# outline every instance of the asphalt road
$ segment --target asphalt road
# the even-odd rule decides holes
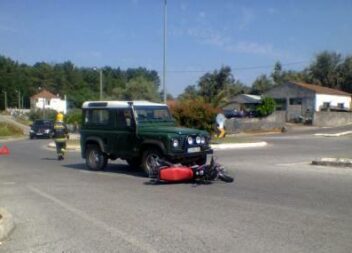
[[[169,185],[149,185],[147,178],[142,177],[139,171],[127,167],[124,162],[114,162],[103,172],[91,172],[86,170],[78,152],[70,152],[64,161],[57,161],[54,151],[46,148],[47,140],[25,140],[6,143],[11,152],[10,156],[0,156],[0,206],[9,209],[15,218],[16,228],[9,238],[0,245],[0,252],[273,252],[352,252],[352,169],[314,166],[308,164],[314,159],[327,156],[352,157],[352,137],[316,137],[309,134],[290,134],[277,136],[260,137],[270,144],[262,148],[220,151],[215,154],[228,169],[229,174],[236,178],[233,184],[217,182],[210,185],[177,184]]]

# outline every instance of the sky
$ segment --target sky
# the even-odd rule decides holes
[[[235,79],[241,81],[249,86],[260,74],[270,74],[276,62],[280,61],[285,69],[300,70],[308,66],[317,54],[325,50],[337,52],[345,56],[352,54],[352,0],[335,0],[331,1],[325,0],[248,1],[226,0],[167,0],[166,73],[166,91],[174,96],[180,95],[188,85],[195,85],[201,76],[207,72],[211,72],[224,66],[230,66]],[[161,81],[163,76],[163,37],[164,0],[20,0],[0,0],[0,54],[22,63],[33,65],[37,62],[60,63],[69,60],[78,67],[98,67],[109,66],[123,69],[141,67],[158,71]]]

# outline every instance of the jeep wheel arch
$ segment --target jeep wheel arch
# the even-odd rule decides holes
[[[153,173],[152,172],[153,168],[152,167],[153,161],[154,159],[163,158],[163,156],[161,150],[156,146],[149,146],[148,148],[143,151],[142,156],[141,163],[141,167],[147,176],[148,176]]]
[[[86,154],[87,148],[90,145],[96,145],[100,148],[101,152],[105,153],[105,147],[102,140],[100,139],[102,138],[94,137],[90,137],[86,139],[84,147],[85,150],[82,150],[82,154]]]

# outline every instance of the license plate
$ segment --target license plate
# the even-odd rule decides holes
[[[200,147],[191,147],[193,148],[188,148],[187,151],[189,153],[193,153],[202,151],[200,149]]]

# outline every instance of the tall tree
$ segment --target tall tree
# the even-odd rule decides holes
[[[274,85],[280,85],[284,83],[283,76],[283,71],[282,66],[280,62],[276,62],[274,68],[273,72],[272,72],[271,76],[274,82]]]
[[[262,94],[273,87],[274,85],[273,81],[264,74],[262,75],[261,75],[253,82],[251,92],[253,94],[260,95]]]
[[[340,88],[341,82],[341,77],[340,79],[341,74],[338,67],[342,60],[342,56],[336,52],[332,52],[324,51],[316,56],[316,58],[310,66],[309,65],[308,72],[309,78],[311,82],[323,86],[334,88]]]

